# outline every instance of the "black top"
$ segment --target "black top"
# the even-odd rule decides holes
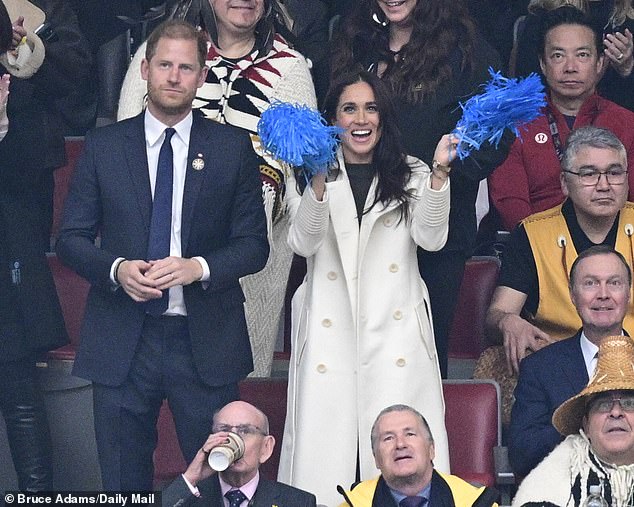
[[[395,98],[395,110],[406,153],[419,158],[431,167],[436,146],[442,136],[453,131],[462,114],[459,103],[464,103],[470,96],[482,92],[481,85],[489,80],[488,67],[499,68],[499,57],[493,48],[482,38],[478,36],[474,45],[473,65],[471,70],[461,68],[462,53],[457,47],[451,56],[452,77],[438,87],[435,93],[414,104],[398,97]],[[499,165],[505,160],[514,137],[508,130],[497,148],[485,142],[479,151],[475,151],[463,161],[456,159],[451,165],[450,208],[448,240],[442,251],[457,251],[463,253],[466,257],[470,256],[474,245],[477,228],[475,205],[480,180],[486,178]],[[365,62],[366,68],[376,69],[376,62]]]
[[[357,211],[357,216],[360,226],[364,210],[365,203],[374,175],[371,168],[371,164],[354,164],[346,163],[346,169],[350,183],[350,185],[354,198]]]
[[[539,297],[539,284],[536,264],[524,226],[520,223],[512,232],[502,256],[502,265],[498,285],[512,288],[528,295],[523,311],[535,315],[537,309]],[[578,223],[572,201],[566,200],[563,205],[562,212],[571,236],[575,249],[579,253],[595,245],[587,236]],[[618,225],[618,215],[606,237],[600,244],[604,244],[615,247]]]

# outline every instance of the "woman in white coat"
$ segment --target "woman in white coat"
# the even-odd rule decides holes
[[[307,276],[293,297],[292,324],[293,341],[289,376],[288,407],[278,480],[315,493],[319,504],[339,505],[338,484],[348,487],[357,479],[365,480],[378,475],[371,452],[370,433],[373,420],[383,408],[396,403],[410,404],[426,416],[436,441],[436,468],[448,472],[449,464],[441,380],[435,346],[428,293],[417,266],[416,245],[432,251],[442,248],[447,238],[449,207],[449,163],[455,156],[455,138],[445,135],[437,147],[433,171],[420,160],[404,155],[391,104],[383,84],[373,75],[361,71],[333,85],[324,105],[327,119],[342,129],[338,161],[326,174],[316,175],[302,191],[303,175],[288,182],[287,193],[291,219],[288,242],[294,252],[307,258]]]

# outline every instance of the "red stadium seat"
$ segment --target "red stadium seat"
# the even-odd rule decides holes
[[[485,323],[486,313],[494,290],[496,286],[500,265],[500,260],[492,256],[477,256],[467,260],[453,320],[449,335],[449,348],[448,357],[455,359],[477,359],[487,345],[485,334]]]
[[[463,380],[444,380],[443,387],[446,408],[445,419],[448,436],[451,472],[469,482],[476,482],[487,486],[496,487],[496,478],[494,459],[494,448],[501,443],[501,429],[499,397],[499,386],[493,381]]]

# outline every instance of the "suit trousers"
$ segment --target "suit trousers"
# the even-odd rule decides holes
[[[186,318],[166,316],[154,317],[146,315],[140,340],[126,381],[120,386],[108,386],[94,383],[93,397],[96,439],[102,476],[103,490],[108,491],[150,491],[153,485],[153,453],[157,443],[157,420],[162,401],[167,398],[173,417],[180,446],[187,463],[192,460],[211,432],[213,414],[226,404],[240,398],[236,382],[221,386],[210,386],[204,383],[198,374],[194,363]]]
[[[35,356],[0,364],[0,409],[5,420],[11,454],[18,480],[18,486],[21,491],[51,491],[53,486],[52,458],[51,441],[44,402],[38,383]]]

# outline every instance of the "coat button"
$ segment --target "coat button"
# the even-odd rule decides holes
[[[402,312],[400,310],[396,310],[393,314],[393,318],[396,320],[401,320],[403,315],[402,316]]]
[[[322,322],[322,326],[327,328],[331,327],[332,323],[333,322],[329,319],[323,319]]]
[[[316,369],[320,373],[325,373],[327,369],[325,364],[319,364]]]
[[[396,360],[396,365],[399,367],[404,367],[406,364],[406,360],[404,358],[400,358]]]
[[[395,273],[398,272],[399,268],[399,266],[395,263],[394,263],[389,266],[389,270],[391,273]]]
[[[331,271],[332,272],[328,272],[327,277],[330,280],[336,280],[337,278],[337,274],[335,272]]]

